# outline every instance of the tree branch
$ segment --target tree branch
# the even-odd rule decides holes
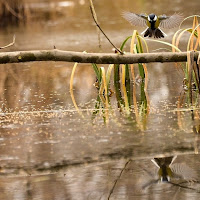
[[[97,21],[94,13],[94,8],[93,8],[90,6],[91,13],[94,21],[96,25],[106,38],[109,42],[115,49],[115,50],[121,54],[122,56],[123,54],[123,52],[114,45],[105,33],[100,26]]]
[[[129,53],[122,55],[111,53],[89,53],[81,52],[63,51],[56,49],[51,50],[43,50],[27,51],[5,52],[0,52],[0,64],[11,63],[29,62],[42,61],[55,61],[72,62],[85,63],[108,64],[128,64],[137,63],[164,62],[187,62],[187,52],[178,52],[174,53],[170,52],[155,53],[151,53],[131,54]],[[194,60],[197,60],[200,52],[194,52]]]

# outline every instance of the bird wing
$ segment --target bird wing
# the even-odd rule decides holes
[[[194,169],[191,168],[184,163],[174,163],[176,164],[172,164],[170,168],[171,168],[173,175],[171,175],[175,178],[181,179],[181,178],[186,180],[189,181],[195,181],[197,176],[197,174],[194,170]]]
[[[158,16],[159,22],[160,20],[160,24],[159,26],[163,28],[169,28],[167,29],[173,28],[179,26],[179,25],[184,18],[182,14],[178,14],[176,13],[171,16],[162,15]]]
[[[146,23],[148,16],[144,14],[136,14],[131,12],[125,11],[122,12],[122,17],[124,18],[132,24],[132,25],[137,26],[141,26],[145,27],[147,26]]]

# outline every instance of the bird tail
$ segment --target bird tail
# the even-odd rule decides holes
[[[165,35],[166,37],[166,35],[161,29],[157,28],[153,30],[151,28],[147,28],[144,32],[144,37],[150,36],[149,37],[155,36],[153,37],[156,38],[164,38]]]

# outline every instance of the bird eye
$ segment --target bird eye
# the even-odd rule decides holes
[[[153,20],[154,21],[158,20],[157,19],[157,17],[156,14]]]

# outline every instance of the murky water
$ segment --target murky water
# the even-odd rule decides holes
[[[182,85],[183,75],[174,63],[153,63],[147,65],[149,76],[148,90],[145,95],[148,101],[148,113],[142,112],[142,102],[141,84],[131,87],[129,97],[130,107],[119,107],[116,93],[109,97],[110,107],[106,107],[98,95],[98,91],[93,85],[96,79],[91,65],[85,64],[79,64],[75,74],[73,94],[69,92],[69,84],[73,63],[38,62],[23,64],[11,64],[1,65],[0,90],[1,111],[0,116],[1,123],[0,132],[0,181],[0,199],[49,199],[164,199],[199,199],[199,179],[199,130],[200,124],[198,107],[192,110],[187,107],[188,99]],[[88,1],[81,0],[67,1],[55,1],[29,1],[28,5],[34,14],[29,20],[27,25],[13,26],[0,30],[0,44],[5,44],[12,39],[13,34],[16,34],[16,45],[7,50],[53,49],[54,44],[58,49],[94,52],[102,51],[111,52],[112,48],[102,35],[102,49],[98,50],[98,41],[95,27],[90,14]],[[132,27],[121,18],[120,14],[122,10],[131,10],[135,12],[156,12],[168,14],[180,12],[186,16],[198,13],[199,0],[195,0],[191,2],[175,1],[138,1],[134,3],[130,1],[110,0],[112,1],[95,1],[96,9],[102,27],[116,45],[119,46],[126,37],[132,34]],[[169,35],[164,40],[170,42],[175,29],[165,31]],[[149,43],[151,51],[161,47],[160,44]],[[185,48],[186,37],[181,48]],[[187,27],[191,24],[184,23],[183,27]],[[127,52],[130,47],[126,46]]]

